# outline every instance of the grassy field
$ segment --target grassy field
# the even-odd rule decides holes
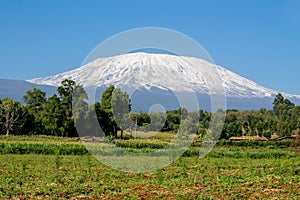
[[[102,164],[87,152],[82,144],[76,138],[60,138],[41,136],[37,137],[0,137],[0,199],[111,199],[300,199],[300,156],[295,149],[286,146],[258,145],[249,147],[234,145],[225,145],[217,146],[209,155],[202,159],[198,159],[197,152],[199,147],[194,146],[182,157],[170,165],[157,171],[137,174],[120,172],[112,169]],[[144,151],[152,148],[150,140],[144,138],[139,141],[151,145],[141,148],[134,148],[138,140],[127,140],[128,149],[139,151]],[[163,142],[156,136],[153,141]],[[161,138],[168,138],[168,135],[162,135]],[[33,150],[39,146],[40,151]]]

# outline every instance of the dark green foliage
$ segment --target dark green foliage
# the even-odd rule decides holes
[[[30,120],[26,120],[30,122],[31,130],[27,130],[28,133],[36,135],[37,134],[43,134],[44,129],[42,121],[42,114],[43,108],[47,100],[46,99],[46,93],[41,91],[40,89],[34,88],[32,90],[28,90],[24,96],[23,95],[23,100],[25,103],[25,105],[29,113],[28,118]]]
[[[242,128],[241,124],[236,121],[232,121],[234,122],[227,123],[224,125],[221,136],[224,139],[228,139],[232,136],[241,136],[242,134]]]
[[[24,101],[27,108],[31,109],[34,113],[34,114],[38,114],[43,108],[43,106],[46,102],[46,93],[41,91],[40,89],[34,88],[32,90],[28,90],[24,96],[23,97],[23,101]]]
[[[263,141],[249,140],[235,141],[220,139],[217,144],[219,146],[226,146],[243,147],[278,147],[282,147],[286,148],[290,146],[293,141],[291,140],[273,141]]]
[[[285,100],[281,93],[278,93],[275,98],[273,104],[273,111],[274,111],[276,115],[280,117],[280,116],[283,117],[288,114],[289,110],[294,108],[295,106],[290,100],[286,99]]]
[[[169,143],[158,140],[149,140],[143,139],[145,140],[118,140],[114,141],[114,143],[117,147],[128,148],[143,149],[141,148],[159,149],[163,148]]]
[[[180,124],[181,120],[181,109],[179,109],[177,110],[167,111],[166,116],[167,116],[165,126],[164,124],[164,129],[162,130],[167,131],[177,132],[178,128],[179,128],[178,125]],[[184,117],[186,118],[187,113],[184,113],[185,116]],[[186,110],[185,108],[184,112]]]
[[[54,95],[48,99],[44,106],[42,114],[42,118],[43,132],[48,135],[58,136],[62,136],[64,135],[63,122],[65,113],[64,113],[60,99],[56,96],[58,95]]]
[[[85,155],[89,153],[83,145],[67,144],[56,144],[28,143],[10,143],[4,144],[6,143],[0,143],[0,154],[35,154],[56,155],[56,154],[63,155]]]
[[[65,79],[67,80],[62,81],[62,85],[58,87],[58,93],[60,96],[61,104],[63,112],[64,110],[63,121],[63,136],[71,137],[78,136],[77,133],[75,126],[75,119],[79,119],[83,120],[85,116],[84,111],[85,113],[87,109],[87,105],[84,101],[88,98],[86,93],[82,87],[82,86],[76,84],[74,81]]]
[[[112,95],[115,88],[114,86],[111,86],[107,88],[102,94],[100,105],[101,106],[97,108],[100,110],[96,111],[99,115],[97,115],[100,125],[105,135],[109,135],[116,136],[117,134],[117,125],[115,121],[113,116],[111,103],[112,99]]]
[[[109,136],[117,137],[117,131],[121,129],[121,138],[123,135],[123,131],[126,129],[131,129],[133,123],[131,119],[129,114],[131,109],[131,105],[130,101],[129,96],[126,92],[121,91],[121,89],[110,86],[102,93],[101,102],[94,105],[97,118],[102,130],[102,134]]]
[[[221,139],[228,139],[232,136],[263,136],[267,138],[274,136],[288,136],[293,135],[296,129],[300,128],[300,106],[295,106],[290,100],[286,99],[279,93],[275,98],[273,104],[273,110],[265,110],[267,109],[241,111],[235,110],[227,110],[224,125],[221,120],[225,113],[222,111],[212,113],[201,110],[197,112],[189,112],[184,108],[180,108],[176,110],[170,110],[165,113],[135,113],[131,112],[131,103],[128,94],[113,86],[108,87],[102,94],[101,101],[89,106],[86,102],[88,98],[84,88],[71,80],[64,80],[57,90],[58,94],[46,99],[46,94],[40,90],[35,88],[26,92],[23,98],[25,106],[8,98],[0,100],[0,133],[8,135],[13,134],[17,135],[24,134],[38,134],[73,137],[78,135],[77,130],[83,136],[110,136],[117,139],[117,131],[121,131],[121,137],[123,137],[123,130],[131,133],[134,131],[146,131],[179,133],[184,135],[193,134],[198,134],[201,138],[205,138],[209,133],[211,137],[218,137],[213,134],[223,126],[221,134]],[[213,117],[218,123],[211,127],[211,121]]]
[[[82,86],[78,85],[73,80],[64,80],[61,86],[58,87],[58,92],[59,96],[55,95],[46,100],[46,94],[40,90],[35,88],[26,92],[23,98],[25,105],[24,107],[19,103],[9,99],[2,99],[0,106],[0,118],[1,132],[7,135],[14,134],[42,134],[58,136],[77,136],[77,132],[75,128],[75,123],[85,122],[86,114],[88,106],[86,102],[87,98],[87,95]]]

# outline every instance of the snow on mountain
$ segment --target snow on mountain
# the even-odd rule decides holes
[[[201,94],[218,94],[222,88],[221,83],[225,89],[227,97],[250,98],[259,98],[272,97],[278,93],[277,91],[263,87],[222,67],[197,58],[178,56],[163,54],[135,53],[131,53],[110,57],[97,59],[79,68],[52,76],[27,80],[32,83],[57,86],[65,79],[70,79],[74,80],[85,87],[92,86],[100,86],[114,85],[119,87],[140,88],[150,89],[152,87],[156,87],[163,90],[168,90],[180,92],[193,92]],[[300,98],[300,96],[283,93],[286,97],[293,98]]]

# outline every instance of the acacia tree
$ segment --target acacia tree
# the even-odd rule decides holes
[[[2,126],[3,131],[5,132],[7,136],[11,134],[12,131],[15,131],[21,128],[22,128],[26,121],[26,112],[25,110],[20,103],[14,101],[8,98],[5,98],[1,100],[0,109],[0,115],[2,119],[0,122]]]

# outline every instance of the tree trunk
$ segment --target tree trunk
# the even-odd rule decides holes
[[[121,128],[121,139],[123,139],[123,130]]]
[[[132,138],[132,127],[130,125],[130,134]]]
[[[113,134],[115,137],[116,139],[117,137],[117,129],[114,125],[113,128]]]

